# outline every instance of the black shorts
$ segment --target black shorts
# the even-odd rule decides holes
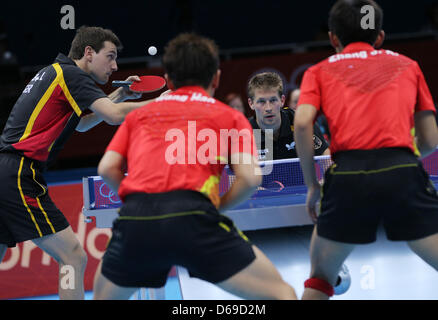
[[[192,276],[214,283],[220,282],[227,279],[249,265],[255,258],[251,244],[244,234],[236,228],[230,219],[220,214],[210,201],[200,193],[187,190],[180,190],[162,193],[151,194],[139,193],[128,195],[120,211],[120,217],[113,223],[113,234],[103,258],[102,274],[117,285],[127,287],[162,287],[166,282],[168,274],[172,266],[177,265],[185,267]]]
[[[420,239],[438,233],[438,195],[433,183],[423,168],[421,161],[408,149],[396,148],[373,150],[358,150],[336,153],[333,158],[334,164],[326,171],[321,202],[321,212],[317,221],[317,231],[320,236],[336,241],[347,243],[370,243],[375,241],[378,225],[382,223],[389,240],[399,241],[403,240],[407,241]]]
[[[68,227],[69,223],[48,195],[48,189],[45,181],[38,167],[38,163],[22,156],[10,153],[0,153],[0,244],[5,244],[9,247],[14,247],[17,243],[42,237],[47,235],[56,233]]]

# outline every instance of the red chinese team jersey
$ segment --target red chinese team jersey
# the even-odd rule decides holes
[[[153,102],[128,114],[125,120],[116,133],[106,151],[116,151],[127,159],[127,176],[122,182],[119,189],[119,195],[122,201],[127,194],[138,192],[153,193],[167,192],[174,190],[194,190],[205,194],[215,206],[219,207],[219,182],[224,165],[230,161],[231,154],[238,153],[248,153],[257,156],[257,152],[250,123],[243,114],[209,96],[201,87],[182,87],[167,95],[158,98]]]
[[[365,149],[376,149],[390,147],[406,147],[417,153],[414,141],[414,112],[429,110],[436,112],[430,92],[417,62],[397,53],[387,50],[376,50],[369,44],[358,42],[349,45],[339,54],[334,55],[312,67],[306,71],[302,81],[300,98],[298,104],[310,104],[326,116],[331,134],[331,143],[330,148],[332,153],[344,150]]]

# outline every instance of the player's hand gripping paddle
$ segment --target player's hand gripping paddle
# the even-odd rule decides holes
[[[139,93],[144,93],[157,91],[163,88],[166,84],[165,78],[158,76],[141,76],[139,81],[112,81],[112,87],[124,87],[129,88],[132,92]]]

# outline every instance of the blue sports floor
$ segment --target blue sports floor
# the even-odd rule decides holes
[[[352,283],[348,292],[343,295],[333,297],[336,300],[438,300],[438,273],[411,252],[404,242],[391,242],[387,240],[383,230],[379,230],[378,239],[375,243],[369,245],[357,246],[346,262],[352,276]],[[303,291],[303,282],[307,279],[310,267],[308,246],[312,229],[312,226],[303,226],[253,231],[244,233],[274,262],[285,280],[293,286],[300,298]],[[228,300],[237,298],[202,280],[183,278],[183,289],[181,293],[177,277],[169,278],[165,288],[166,300],[178,300],[183,299],[198,300]],[[58,296],[48,296],[46,297],[34,297],[29,299],[57,300]],[[86,292],[86,299],[92,299],[92,292]]]
[[[410,250],[404,242],[391,242],[387,240],[383,230],[379,229],[377,240],[374,244],[357,246],[346,262],[352,278],[352,283],[350,288],[345,294],[332,298],[338,300],[438,300],[438,272],[430,267],[414,254]],[[300,298],[303,292],[303,283],[308,278],[310,267],[309,248],[310,238],[313,226],[308,226],[279,228],[244,232],[249,239],[267,255],[278,269],[285,280],[294,287]],[[183,299],[196,300],[220,300],[239,299],[213,285],[201,280],[187,277],[181,272],[181,286],[177,277],[169,278],[165,287],[166,300],[179,300]],[[58,295],[50,296],[26,298],[26,299],[57,300]],[[84,176],[83,171],[71,176],[71,180],[75,180],[77,175]],[[92,299],[92,292],[86,292],[86,299]],[[47,177],[49,181],[53,183],[51,177]],[[139,298],[137,294],[132,299]],[[64,182],[67,177],[63,176]]]
[[[165,289],[166,300],[181,300],[181,294],[179,288],[178,280],[176,277],[173,277],[169,278],[166,284]],[[32,297],[17,299],[15,300],[59,300],[59,296],[57,295],[47,295],[49,296],[44,296]],[[93,298],[93,292],[91,291],[86,291],[85,294],[85,300],[92,300]],[[138,299],[139,299],[139,295],[140,294],[136,293],[131,297],[131,300]]]

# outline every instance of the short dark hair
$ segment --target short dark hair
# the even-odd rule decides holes
[[[208,88],[214,76],[219,68],[219,50],[214,41],[205,37],[192,33],[183,33],[171,40],[165,47],[163,58],[163,65],[166,72],[176,88],[189,85],[198,85],[204,88]]]
[[[107,41],[113,43],[117,48],[119,52],[122,48],[122,44],[118,38],[111,30],[98,27],[81,26],[77,31],[75,36],[72,42],[70,50],[68,57],[72,59],[80,59],[84,56],[84,51],[87,46],[91,46],[97,53],[104,47],[104,42]]]
[[[272,89],[277,90],[280,97],[283,95],[283,82],[281,78],[278,73],[272,72],[262,72],[264,73],[259,73],[255,75],[249,80],[247,90],[248,97],[252,100],[254,99],[255,91],[257,89],[268,90]]]
[[[328,22],[330,31],[337,36],[339,40],[344,47],[353,42],[365,42],[374,45],[375,42],[382,28],[383,20],[383,11],[379,5],[373,0],[338,0],[331,9]],[[361,23],[364,13],[361,13],[361,9],[367,5],[374,8],[375,25],[375,29],[366,29],[362,27]]]

